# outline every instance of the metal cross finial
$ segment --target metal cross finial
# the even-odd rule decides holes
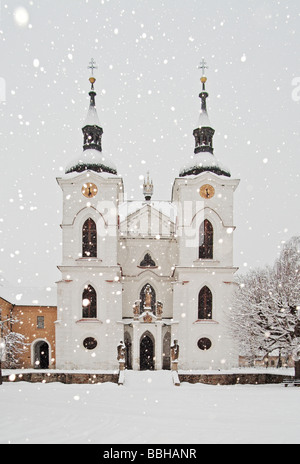
[[[99,68],[96,66],[94,65],[96,65],[96,61],[92,58],[90,63],[89,64],[88,69],[91,69],[92,73],[92,77],[94,74],[94,70]]]
[[[203,78],[205,75],[205,70],[208,69],[209,69],[207,65],[207,63],[203,57],[201,64],[200,62],[200,67],[199,65],[198,69],[202,69]]]

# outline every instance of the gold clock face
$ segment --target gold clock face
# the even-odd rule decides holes
[[[87,183],[83,185],[82,190],[82,194],[87,198],[92,198],[96,196],[98,192],[98,189],[96,185],[92,183]]]
[[[210,185],[206,184],[208,185],[203,185],[200,190],[200,194],[202,198],[206,199],[210,199],[214,197],[215,193],[215,188]]]

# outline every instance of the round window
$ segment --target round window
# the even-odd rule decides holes
[[[92,350],[96,349],[98,343],[96,339],[89,337],[91,338],[86,338],[83,343],[84,348],[91,351]]]
[[[198,345],[199,349],[203,351],[207,351],[211,349],[212,345],[212,341],[207,338],[203,338],[198,341]]]

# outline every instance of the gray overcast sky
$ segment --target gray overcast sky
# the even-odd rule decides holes
[[[300,104],[291,96],[300,96],[292,81],[300,75],[299,45],[300,41],[300,0],[281,1],[243,0],[62,0],[2,0],[0,15],[1,84],[6,83],[6,102],[0,102],[0,153],[1,159],[0,234],[0,269],[4,277],[14,285],[18,283],[26,286],[51,285],[60,278],[56,267],[61,261],[61,240],[62,196],[55,179],[82,148],[81,127],[88,108],[89,74],[87,67],[92,56],[97,62],[97,102],[99,117],[104,128],[103,145],[105,153],[110,153],[124,179],[129,199],[142,199],[139,176],[150,170],[155,184],[155,199],[170,200],[172,182],[186,159],[192,156],[194,147],[193,131],[196,127],[199,113],[200,72],[197,67],[203,56],[208,62],[209,115],[215,130],[215,155],[242,181],[235,198],[235,264],[244,269],[274,262],[280,243],[299,233],[299,186]]]

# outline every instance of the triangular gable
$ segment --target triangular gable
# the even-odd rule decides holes
[[[128,205],[122,205],[120,213],[120,218],[121,232],[132,235],[153,236],[169,236],[175,231],[175,223],[172,214],[165,214],[166,212],[175,213],[170,203],[167,209],[162,203],[149,203],[148,204],[136,202],[136,204],[130,203]],[[161,204],[162,208],[158,207]]]

